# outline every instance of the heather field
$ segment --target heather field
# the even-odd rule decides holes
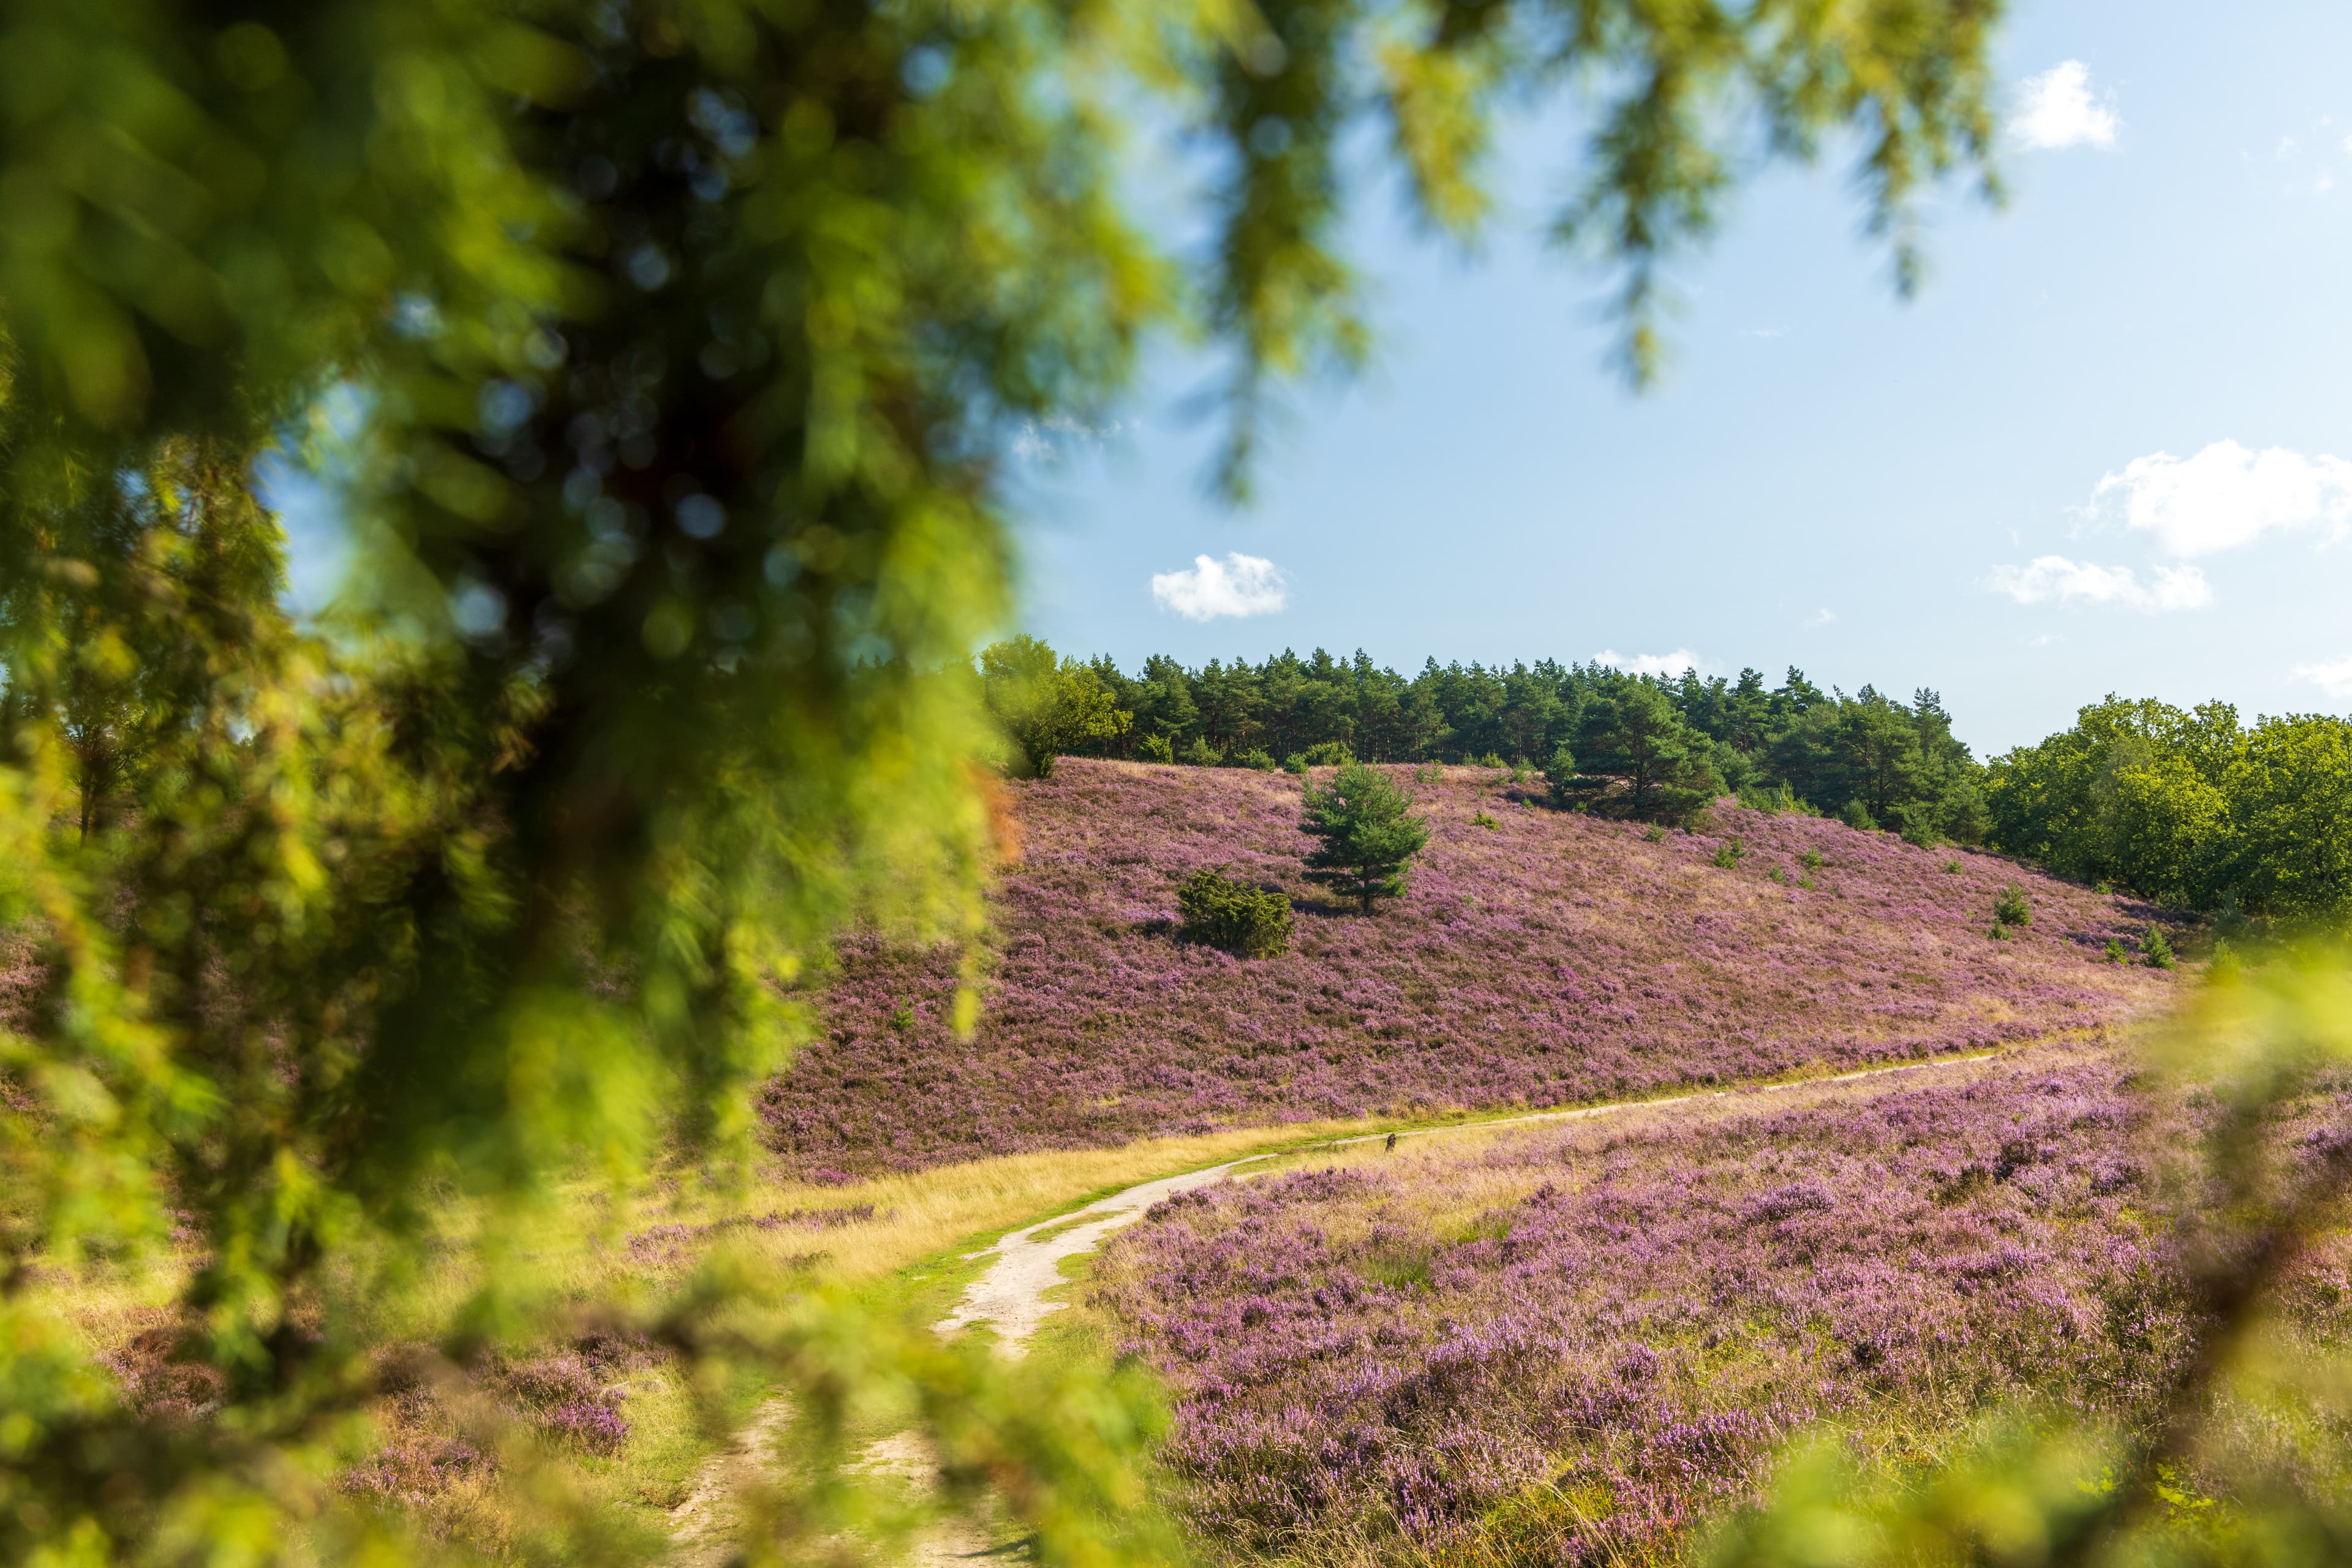
[[[1090,1310],[1165,1376],[1178,1412],[1166,1461],[1177,1503],[1214,1555],[1331,1562],[1613,1563],[1672,1558],[1699,1521],[1755,1493],[1775,1456],[1813,1422],[1839,1423],[1858,1452],[1897,1472],[1938,1452],[1991,1400],[2020,1397],[2135,1426],[2189,1342],[2163,1212],[2187,1112],[2152,1107],[2110,1047],[2050,1047],[1881,1085],[1802,1088],[1729,1110],[1638,1111],[1629,1118],[1359,1153],[1344,1164],[1205,1188],[1159,1206],[1099,1261]],[[2276,1408],[2232,1430],[2214,1465],[2262,1468],[2340,1496],[2347,1480],[2342,1432],[2305,1432]],[[2338,1342],[2350,1325],[2340,1243],[2307,1261],[2287,1295],[2293,1334]],[[2286,1138],[2302,1158],[2344,1136],[2345,1100],[2305,1105]]]
[[[1288,1121],[1564,1104],[1819,1068],[1833,1070],[2104,1028],[2161,1002],[2177,982],[2162,971],[2100,962],[2109,937],[2136,935],[2154,911],[2038,875],[1995,856],[1916,847],[1822,819],[1718,807],[1708,830],[1647,839],[1644,826],[1549,810],[1494,769],[1423,770],[1413,787],[1434,832],[1405,896],[1368,919],[1331,902],[1303,879],[1298,780],[1288,775],[1066,759],[1052,779],[1013,786],[1023,851],[994,896],[983,1018],[975,1041],[958,1041],[950,1024],[958,954],[852,942],[828,1003],[826,1028],[761,1100],[772,1142],[795,1171],[823,1180],[998,1154]],[[1297,908],[1297,939],[1284,956],[1245,962],[1175,938],[1175,886],[1203,865],[1283,889]],[[2024,889],[2035,919],[2007,942],[1989,937],[1994,899],[2004,882]],[[1734,835],[1746,853],[1728,868],[1714,862]]]

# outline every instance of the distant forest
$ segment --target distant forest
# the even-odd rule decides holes
[[[2265,716],[2245,725],[2226,703],[2189,710],[2112,697],[2083,708],[2072,729],[1982,763],[1954,737],[1952,720],[1935,689],[1919,689],[1907,703],[1874,689],[1823,690],[1793,667],[1775,687],[1752,668],[1732,678],[1641,676],[1593,663],[1426,664],[1411,679],[1368,658],[1286,652],[1260,662],[1212,660],[1196,669],[1156,655],[1131,676],[1107,656],[1079,662],[1024,636],[988,648],[979,668],[988,700],[1032,772],[1046,772],[1059,753],[1268,769],[1343,761],[1481,763],[1568,775],[1658,770],[1668,784],[1658,799],[1696,801],[1727,792],[1752,807],[1817,812],[1927,843],[1982,844],[2021,855],[2067,876],[2221,916],[2270,915],[2336,922],[2352,914],[2352,722],[2332,715]]]
[[[1322,761],[1342,747],[1362,761],[1548,765],[1561,749],[1589,750],[1591,710],[1642,686],[1664,697],[1684,735],[1670,737],[1712,763],[1725,788],[1757,805],[1769,799],[1920,837],[1977,843],[1987,830],[1980,765],[1953,735],[1951,719],[1935,690],[1920,689],[1907,704],[1866,686],[1854,694],[1820,689],[1792,667],[1776,688],[1752,668],[1733,678],[1642,677],[1594,663],[1439,664],[1433,658],[1410,679],[1359,652],[1346,660],[1318,649],[1304,658],[1289,650],[1256,664],[1237,658],[1189,668],[1168,656],[1153,656],[1131,677],[1108,657],[1064,666],[1069,676],[1094,684],[1114,717],[1066,740],[1068,754],[1148,758],[1207,765],[1276,765],[1293,758]]]

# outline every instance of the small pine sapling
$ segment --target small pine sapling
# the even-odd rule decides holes
[[[1643,841],[1652,844],[1662,842],[1666,836],[1666,830],[1663,826],[1652,824],[1643,835]]]
[[[915,1020],[914,1004],[912,998],[908,997],[901,1001],[890,1016],[888,1022],[891,1028],[903,1034],[913,1026]]]
[[[2147,966],[2168,970],[2175,968],[2175,953],[2165,933],[2160,927],[2150,923],[2143,942],[2143,948]]]
[[[1823,863],[1823,858],[1817,848],[1808,847],[1801,857],[1801,862],[1809,871],[1820,868]]]
[[[1957,874],[1961,872],[1963,868],[1960,861],[1956,858],[1947,860],[1943,869],[1948,874]]]
[[[1995,903],[1994,917],[1996,925],[2022,927],[2031,924],[2032,917],[2030,907],[2022,892],[2013,887],[2004,884]]]
[[[1740,836],[1734,835],[1713,854],[1713,864],[1721,868],[1735,868],[1745,856],[1746,852]]]
[[[1165,734],[1154,734],[1144,737],[1139,746],[1140,760],[1150,763],[1171,764],[1176,761],[1173,745]]]
[[[1781,867],[1775,865],[1767,871],[1768,879],[1777,884],[1787,885],[1789,879],[1785,871]]]
[[[1364,914],[1372,914],[1377,898],[1400,896],[1405,887],[1404,868],[1428,843],[1427,823],[1411,813],[1411,799],[1382,773],[1363,763],[1351,762],[1339,768],[1328,786],[1308,786],[1302,795],[1306,816],[1299,828],[1319,843],[1307,858],[1309,877],[1359,900]]]
[[[1496,829],[1500,826],[1497,819],[1482,808],[1475,811],[1471,820],[1474,826],[1488,829]]]
[[[2119,939],[2110,937],[2105,943],[2104,961],[2115,964],[2123,964],[2128,961],[2128,952]]]

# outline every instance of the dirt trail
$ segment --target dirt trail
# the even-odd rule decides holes
[[[1011,1232],[978,1257],[994,1255],[995,1261],[968,1287],[955,1311],[935,1326],[943,1334],[982,1321],[993,1327],[998,1353],[1018,1359],[1046,1316],[1066,1304],[1046,1300],[1048,1293],[1068,1282],[1060,1270],[1063,1260],[1092,1252],[1108,1236],[1139,1220],[1151,1205],[1177,1194],[1218,1182],[1238,1169],[1297,1149],[1244,1157],[1207,1168],[1137,1184],[1077,1211]],[[1757,1097],[1977,1063],[1991,1059],[1985,1054],[1855,1070],[1833,1077],[1609,1104],[1336,1139],[1309,1148],[1330,1148],[1447,1132],[1591,1119],[1623,1112],[1729,1099]]]
[[[1152,1205],[1171,1196],[1224,1179],[1239,1168],[1302,1151],[1295,1148],[1254,1155],[1132,1185],[1076,1211],[1012,1231],[976,1257],[994,1259],[966,1289],[954,1312],[935,1326],[943,1334],[985,1321],[994,1330],[997,1353],[1018,1359],[1046,1316],[1066,1305],[1046,1296],[1069,1282],[1060,1271],[1063,1260],[1092,1252],[1108,1237],[1141,1218]],[[716,1568],[731,1554],[732,1494],[741,1480],[767,1463],[789,1407],[780,1397],[761,1407],[731,1449],[707,1463],[673,1518],[674,1563]],[[1353,1136],[1307,1146],[1327,1148],[1511,1126],[1594,1119],[1629,1111],[1776,1094],[1983,1063],[2004,1052],[1862,1069],[1830,1078],[1726,1089]],[[992,1555],[995,1549],[978,1528],[952,1520],[915,1545],[909,1560],[919,1568],[934,1568]],[[901,1433],[873,1445],[861,1458],[861,1467],[926,1484],[930,1468],[927,1447],[913,1433]]]

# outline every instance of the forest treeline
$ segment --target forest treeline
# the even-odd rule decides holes
[[[1272,768],[1289,761],[1450,762],[1549,768],[1563,750],[1596,770],[1628,746],[1662,749],[1684,775],[1753,803],[1795,805],[1924,838],[1978,843],[1986,828],[1981,767],[1953,736],[1951,720],[1935,690],[1920,689],[1907,704],[1867,686],[1855,694],[1822,689],[1792,667],[1777,687],[1752,668],[1733,678],[1639,676],[1597,663],[1439,664],[1433,658],[1410,679],[1359,651],[1350,658],[1286,651],[1260,662],[1211,660],[1196,669],[1154,655],[1131,677],[1108,657],[1058,660],[1044,644],[1022,637],[988,649],[982,667],[999,716],[1043,709],[1059,721],[1055,750],[1066,754]]]
[[[1155,654],[1131,676],[1106,655],[1081,662],[1024,636],[992,646],[980,661],[986,698],[1032,772],[1064,754],[1267,769],[1338,761],[1482,763],[1545,770],[1559,798],[1600,805],[1601,798],[1560,787],[1580,772],[1638,780],[1606,800],[1617,809],[1673,821],[1727,794],[1751,806],[1820,813],[1926,843],[1982,844],[2032,859],[2060,874],[2221,916],[2341,917],[2352,910],[2352,722],[2329,715],[2264,717],[2247,726],[2226,703],[2189,710],[2113,697],[2083,709],[2073,729],[1983,762],[1958,739],[1938,693],[1921,688],[1907,702],[1873,688],[1824,690],[1792,666],[1776,686],[1753,668],[1727,677],[1638,675],[1597,663],[1425,664],[1416,675],[1323,650],[1190,666]]]

